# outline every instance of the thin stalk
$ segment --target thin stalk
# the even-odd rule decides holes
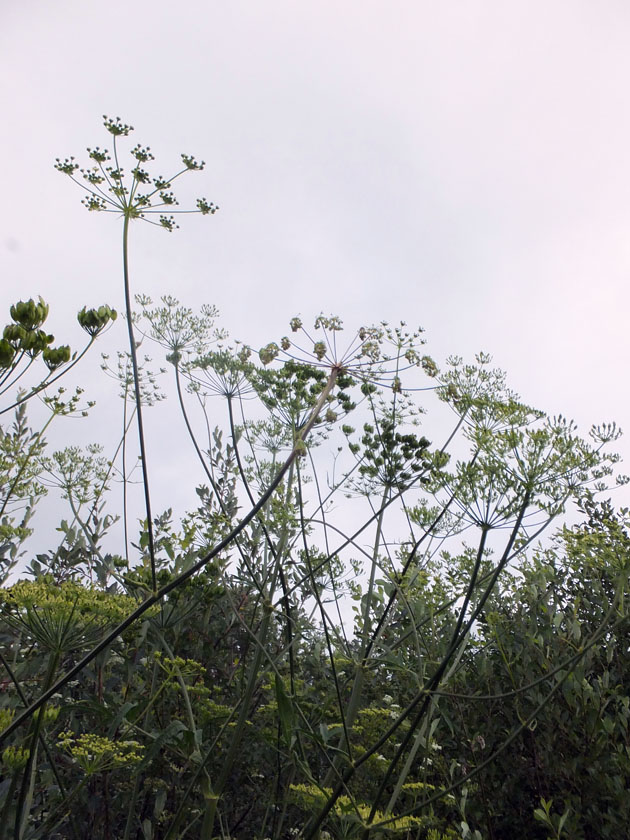
[[[311,464],[314,481],[318,499],[318,506],[311,516],[312,523],[314,514],[320,511],[322,517],[321,522],[323,526],[323,533],[325,544],[326,553],[329,554],[330,547],[329,543],[328,526],[324,504],[320,487],[319,477],[314,462],[312,452],[309,451],[309,457]],[[346,649],[348,649],[348,641],[345,629],[345,623],[342,618],[340,603],[340,599],[338,595],[336,581],[331,573],[330,580],[332,589],[341,631]]]
[[[462,626],[468,605],[478,574],[489,529],[483,529],[474,570],[471,579],[449,647],[442,661],[426,687],[430,689],[437,688],[441,683],[452,658],[465,640],[477,616],[493,590],[499,575],[505,566],[513,544],[519,532],[524,514],[529,504],[529,492],[526,492],[525,497],[502,558],[491,578],[485,591],[462,632]],[[429,708],[434,701],[432,695],[426,694],[422,703],[388,767],[375,798],[370,812],[369,821],[373,819],[377,808],[377,804],[384,792],[395,767],[409,745],[414,734]]]
[[[13,493],[26,469],[29,462],[39,446],[46,430],[56,415],[53,412],[44,425],[38,433],[35,440],[29,448],[28,453],[9,488],[8,489],[3,503],[0,509],[0,518],[4,515],[6,508]]]
[[[414,544],[412,549],[401,571],[400,576],[403,579],[417,555],[418,551],[424,540],[432,534],[448,511],[456,496],[454,492],[448,501],[442,508],[439,514],[421,536]],[[384,626],[390,611],[393,607],[400,592],[400,587],[396,587],[390,596],[376,627],[365,654],[369,656],[373,646],[377,641]]]
[[[75,520],[79,525],[85,537],[92,552],[101,562],[104,566],[105,562],[100,550],[96,544],[86,524],[81,517],[70,492],[68,492],[68,501]],[[90,581],[93,582],[92,580],[91,563],[90,566]]]
[[[438,707],[439,703],[439,694],[431,692],[431,703],[426,716],[423,721],[420,729],[417,733],[415,740],[405,762],[405,764],[397,780],[394,789],[387,806],[385,813],[391,813],[398,798],[401,792],[405,781],[415,762],[415,757],[424,740],[428,748],[427,730],[430,725],[432,711]],[[447,683],[459,666],[459,663],[464,652],[464,647],[460,646],[453,662],[444,677],[443,682]],[[429,729],[428,736],[430,737],[433,730]]]
[[[388,497],[390,493],[390,487],[386,484],[384,487],[376,525],[376,532],[372,552],[370,576],[366,596],[363,617],[363,625],[360,660],[360,664],[364,664],[369,642],[371,629],[371,613],[374,591],[376,570],[378,565],[378,557],[380,550],[384,517],[387,506]]]
[[[127,412],[126,385],[125,388],[125,395],[123,401],[123,430],[121,460],[122,464],[123,500],[123,525],[124,537],[125,559],[129,568],[129,544],[128,521],[128,486],[126,466],[127,464],[126,456],[127,452],[127,433],[129,426],[127,423]]]
[[[64,799],[67,797],[65,786],[60,776],[43,734],[40,731],[39,738],[39,742],[45,754],[52,771],[61,794]],[[26,707],[28,703],[26,696],[23,691],[19,681],[0,650],[0,663],[2,664],[14,685],[17,693],[23,705]],[[6,824],[6,813],[7,807],[13,800],[13,795],[8,795],[2,815],[0,817],[0,826]],[[72,818],[71,820],[71,827],[74,837],[79,839],[79,834]],[[17,784],[19,774],[15,774],[14,780]]]
[[[324,820],[331,811],[346,785],[360,767],[385,744],[407,718],[420,706],[418,711],[386,774],[388,780],[392,769],[398,761],[409,743],[424,714],[433,689],[437,688],[450,660],[469,631],[492,591],[499,575],[510,557],[513,544],[520,529],[523,517],[528,506],[531,493],[527,490],[517,519],[502,557],[491,577],[488,587],[457,640],[449,648],[434,674],[377,741],[372,744],[355,762],[352,767],[346,769],[320,813],[309,821],[305,829],[305,840],[310,840],[316,835]],[[383,783],[373,804],[372,812],[376,811],[377,803],[384,789]]]
[[[452,642],[453,644],[458,637],[476,584],[483,557],[487,538],[490,528],[483,526],[482,533],[473,570],[463,604],[461,608],[457,623],[453,633]]]
[[[139,442],[143,480],[143,484],[147,522],[148,544],[150,558],[152,589],[154,595],[157,591],[155,551],[147,459],[142,412],[142,404],[135,338],[133,325],[128,258],[128,238],[130,214],[126,211],[123,226],[123,267],[126,316],[132,364]]]
[[[320,613],[320,617],[325,637],[328,655],[331,667],[339,711],[339,716],[341,720],[343,732],[343,738],[347,746],[348,758],[352,763],[352,757],[351,746],[346,718],[344,711],[340,685],[334,658],[334,653],[330,636],[327,615],[319,593],[316,580],[313,574],[311,574],[311,580],[314,594]],[[302,536],[307,567],[311,572],[312,566],[310,556],[310,552],[306,535],[305,524],[302,505],[300,505],[300,529]],[[300,478],[298,470],[298,480]]]
[[[179,404],[189,436],[202,467],[213,489],[219,505],[223,513],[227,514],[226,507],[213,475],[207,464],[193,430],[186,410],[181,387],[181,380],[178,364],[175,364],[176,384]],[[254,571],[241,545],[240,541],[235,539],[235,544],[248,571],[254,581],[256,588],[261,592],[261,586],[258,581]],[[208,429],[208,436],[210,442],[210,433]]]
[[[370,637],[370,617],[377,564],[381,541],[383,520],[390,493],[390,489],[387,484],[384,488],[376,524],[376,531],[372,551],[370,576],[363,614],[363,624],[360,653],[350,695],[344,716],[343,732],[339,741],[338,749],[342,750],[345,745],[349,758],[351,749],[348,737],[349,731],[352,727],[359,709],[365,678],[367,663],[366,653]],[[341,751],[333,762],[333,766],[328,771],[323,783],[324,788],[331,785],[334,775],[344,758]]]
[[[42,727],[45,710],[45,704],[41,705],[36,719],[33,724],[33,729],[30,743],[28,760],[24,770],[21,787],[16,806],[16,813],[14,829],[14,840],[22,840],[26,827],[37,769],[36,758],[38,741]],[[54,653],[50,655],[44,682],[44,690],[48,689],[52,682],[59,659],[59,653]]]
[[[0,379],[0,396],[11,388],[25,375],[29,368],[34,362],[36,356],[30,356],[25,367],[18,373],[16,375],[13,381],[8,381],[18,368],[27,353],[23,349],[4,375]],[[47,379],[50,375],[50,371],[46,377]]]
[[[287,646],[289,654],[289,661],[291,685],[291,690],[294,694],[295,682],[295,668],[292,625],[293,621],[287,581],[281,565],[278,561],[278,556],[262,516],[258,520],[273,559],[277,566],[283,593],[284,613],[286,624]],[[251,504],[256,503],[250,489],[240,455],[233,413],[232,398],[227,396],[230,428],[232,436],[235,456],[240,476]],[[289,490],[287,490],[287,510],[290,503]]]
[[[175,654],[168,644],[163,634],[158,632],[160,641],[167,653],[173,662],[176,675],[182,694],[183,698],[189,725],[195,744],[195,749],[192,756],[197,760],[201,758],[200,744],[198,739],[196,722],[195,720],[189,693],[179,667],[176,663],[176,659]]]
[[[8,406],[0,410],[0,415],[5,413],[27,401],[34,396],[47,388],[52,384],[71,370],[83,357],[88,351],[97,337],[93,336],[85,347],[70,364],[50,379],[47,377],[37,386],[32,389],[24,395],[18,398]]]
[[[257,648],[243,696],[241,708],[232,739],[225,758],[216,785],[209,794],[205,796],[207,805],[202,827],[201,840],[211,840],[217,807],[230,776],[239,751],[249,715],[252,701],[265,651],[265,644],[271,624],[271,618],[273,611],[273,598],[281,568],[281,564],[286,548],[288,535],[286,526],[283,530],[275,557],[274,572],[271,577],[268,594],[263,605],[263,619],[257,635]],[[287,501],[291,497],[294,471],[292,463],[288,472],[286,494]]]

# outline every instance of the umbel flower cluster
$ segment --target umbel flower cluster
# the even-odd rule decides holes
[[[102,636],[103,629],[121,622],[137,605],[133,598],[122,594],[112,594],[101,590],[85,587],[72,579],[56,585],[50,577],[44,575],[37,580],[21,580],[9,587],[0,589],[0,615],[3,622],[23,633],[25,639],[37,644],[44,650],[65,653],[83,648]]]
[[[203,197],[197,199],[195,209],[184,210],[177,209],[179,202],[172,188],[174,181],[187,172],[204,170],[205,162],[196,160],[192,155],[181,154],[182,168],[169,177],[150,175],[145,166],[155,159],[149,147],[137,143],[131,151],[132,163],[128,173],[121,165],[117,140],[121,137],[128,137],[134,126],[123,123],[119,117],[113,118],[103,115],[104,127],[113,138],[112,151],[98,146],[86,148],[91,163],[82,168],[73,156],[56,160],[55,169],[67,175],[80,186],[88,189],[82,203],[89,211],[121,213],[127,218],[139,218],[161,227],[171,232],[178,227],[175,220],[175,214],[189,213],[214,214],[220,208]]]

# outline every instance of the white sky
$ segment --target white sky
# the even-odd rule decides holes
[[[185,304],[215,303],[230,334],[256,345],[281,336],[296,312],[310,320],[321,311],[338,313],[349,326],[386,319],[423,325],[434,358],[488,350],[526,402],[576,418],[582,426],[611,419],[628,426],[628,329],[630,261],[630,5],[624,0],[492,0],[284,2],[121,0],[98,3],[87,0],[3,0],[0,12],[0,145],[4,166],[0,259],[2,312],[11,301],[41,294],[51,305],[51,321],[61,340],[79,344],[78,327],[64,328],[66,313],[106,301],[122,310],[118,220],[84,211],[79,190],[51,168],[55,159],[109,143],[100,115],[119,115],[137,128],[130,139],[151,145],[160,174],[170,173],[184,151],[207,160],[206,171],[190,177],[192,193],[219,203],[221,212],[212,218],[185,217],[181,230],[171,235],[144,224],[132,232],[132,274],[135,291],[176,294]],[[125,346],[122,323],[114,343]],[[629,442],[618,447],[630,457]]]

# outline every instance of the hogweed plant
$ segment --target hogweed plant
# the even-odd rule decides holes
[[[608,451],[620,433],[614,425],[595,426],[585,441],[565,418],[550,418],[522,402],[483,353],[468,364],[453,356],[441,370],[425,350],[423,331],[381,323],[346,333],[338,316],[293,317],[286,333],[257,351],[216,327],[217,311],[208,305],[197,314],[172,297],[137,296],[133,314],[127,253],[129,222],[143,219],[171,231],[175,226],[173,180],[202,166],[184,155],[182,170],[171,179],[149,177],[150,149],[135,146],[129,175],[122,170],[118,142],[132,130],[118,120],[105,119],[113,150],[90,149],[87,170],[68,159],[56,167],[88,189],[87,209],[123,215],[123,268],[130,349],[105,369],[118,382],[125,405],[121,440],[109,459],[99,448],[66,447],[46,456],[44,440],[25,433],[18,403],[15,429],[2,434],[15,511],[54,484],[65,495],[72,517],[62,522],[64,547],[30,562],[30,577],[0,590],[1,838],[92,837],[114,840],[347,838],[440,840],[508,836],[500,794],[516,778],[510,837],[536,837],[541,801],[553,803],[575,836],[589,836],[593,807],[578,818],[580,797],[561,793],[569,768],[545,778],[535,742],[537,727],[563,734],[583,719],[606,787],[599,798],[614,802],[621,816],[596,823],[620,834],[630,817],[618,783],[630,769],[624,750],[630,715],[630,698],[619,689],[627,644],[613,645],[629,628],[626,597],[630,559],[629,516],[595,500],[615,481],[616,456]],[[170,509],[152,515],[141,413],[168,389],[136,355],[137,333],[162,352],[182,419],[182,441],[188,440],[200,467],[195,506],[177,521]],[[137,418],[147,513],[136,542],[130,537],[124,498],[125,545],[109,553],[113,481],[130,482],[125,440]],[[544,545],[540,537],[576,500],[587,522]],[[453,421],[426,433],[431,408],[449,408]],[[86,309],[81,318],[95,333],[112,312]],[[61,413],[82,407],[57,395],[46,398]],[[24,315],[36,332],[42,313],[35,302]],[[211,214],[217,208],[200,199],[196,212]]]

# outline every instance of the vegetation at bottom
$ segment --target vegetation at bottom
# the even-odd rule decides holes
[[[440,366],[424,351],[423,331],[378,322],[347,333],[337,315],[291,320],[287,333],[256,352],[215,325],[219,313],[209,305],[195,313],[170,296],[158,302],[132,292],[129,233],[142,220],[173,233],[180,212],[172,182],[204,166],[189,154],[171,177],[149,175],[153,153],[139,143],[122,157],[131,126],[105,117],[111,149],[90,148],[85,169],[72,158],[57,161],[57,170],[84,187],[86,209],[122,217],[124,317],[104,303],[77,313],[87,341],[79,352],[58,344],[44,329],[49,307],[39,298],[13,304],[0,344],[0,839],[129,840],[342,840],[523,840],[620,838],[630,823],[630,629],[627,592],[630,567],[630,513],[610,502],[612,489],[626,483],[611,447],[620,434],[614,424],[595,425],[585,438],[564,417],[549,417],[521,401],[483,352],[469,363],[453,356]],[[58,383],[80,380],[80,362],[105,330],[125,324],[128,348],[102,364],[120,391],[120,437],[111,452],[98,443],[51,450],[45,438],[52,423],[67,429],[68,417],[96,412],[87,391]],[[181,516],[151,507],[163,462],[150,430],[167,394],[180,410],[181,424],[169,432],[173,449],[190,447],[202,474],[193,508]],[[64,513],[46,551],[33,554],[28,542],[47,494]],[[162,368],[137,355],[140,337],[154,343]],[[209,217],[219,208],[199,198],[193,210]]]

